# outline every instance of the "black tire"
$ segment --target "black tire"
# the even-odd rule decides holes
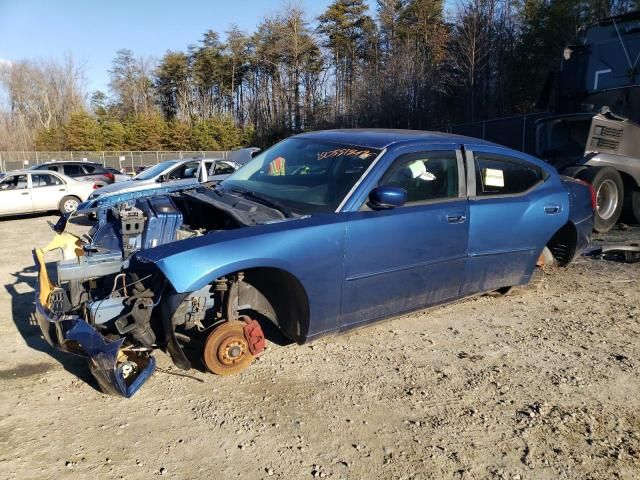
[[[58,208],[59,212],[63,215],[71,213],[76,210],[78,206],[81,202],[80,198],[73,196],[65,196],[60,200]],[[70,207],[75,203],[75,209]]]
[[[624,195],[624,185],[620,175],[613,167],[604,167],[602,168],[590,168],[580,173],[578,178],[591,184],[596,192],[597,200],[594,222],[594,231],[601,233],[608,232],[618,221],[622,211]]]
[[[640,224],[640,187],[634,187],[630,188],[628,186],[625,193],[624,214],[625,219],[630,223]]]

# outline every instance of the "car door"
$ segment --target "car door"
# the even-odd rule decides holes
[[[7,175],[0,183],[0,214],[7,215],[33,212],[32,207],[31,192],[29,187],[27,174],[19,174],[15,175]]]
[[[468,236],[468,204],[464,182],[464,166],[461,152],[452,148],[440,150],[406,150],[399,152],[389,167],[378,180],[378,186],[389,185],[400,187],[407,191],[408,201],[403,207],[375,211],[364,202],[359,211],[350,213],[346,231],[343,292],[341,306],[341,328],[442,302],[458,296],[464,273]]]
[[[545,168],[517,153],[490,146],[471,146],[466,151],[469,192],[469,253],[463,289],[464,295],[525,283],[531,274],[542,249],[554,233],[567,222],[568,212],[563,209],[567,197],[553,183]]]
[[[52,173],[39,172],[31,174],[31,195],[34,211],[42,211],[57,210],[60,201],[66,194],[67,188],[62,179]]]

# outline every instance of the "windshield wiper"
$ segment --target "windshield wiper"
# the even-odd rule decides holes
[[[232,188],[231,191],[237,193],[254,200],[268,207],[276,210],[280,212],[287,218],[292,218],[292,213],[281,205],[259,195],[258,195],[252,191],[236,188]]]

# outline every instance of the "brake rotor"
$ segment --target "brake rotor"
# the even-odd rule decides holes
[[[246,339],[244,331],[245,323],[238,321],[231,321],[222,324],[213,330],[206,340],[203,353],[203,361],[208,370],[219,375],[230,375],[238,373],[247,368],[253,361],[256,357],[251,353],[249,344]]]

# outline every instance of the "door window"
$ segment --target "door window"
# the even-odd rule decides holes
[[[216,162],[214,166],[214,170],[213,171],[214,175],[229,174],[233,173],[235,171],[233,167],[230,165],[223,162]]]
[[[518,159],[491,154],[474,153],[474,157],[476,181],[476,196],[481,197],[485,196],[518,194],[527,191],[545,179],[545,173],[540,167]]]
[[[53,175],[45,174],[32,174],[32,187],[34,188],[52,186],[58,185],[62,185],[63,183],[59,178]]]
[[[459,197],[459,189],[458,165],[455,151],[436,151],[430,152],[413,153],[401,156],[392,166],[382,179],[380,185],[385,185],[399,187],[407,191],[407,203],[417,203]]]
[[[82,169],[83,169],[85,173],[90,174],[95,173],[101,173],[99,172],[95,172],[96,168],[96,166],[92,165],[82,165]]]
[[[14,175],[7,178],[0,183],[0,190],[4,191],[9,190],[20,190],[28,188],[27,175]]]
[[[82,170],[80,165],[65,165],[64,168],[65,175],[66,175],[70,177],[80,176],[84,174]]]
[[[199,162],[189,162],[173,170],[169,174],[169,178],[172,180],[191,178],[195,178],[196,177],[199,165]]]

